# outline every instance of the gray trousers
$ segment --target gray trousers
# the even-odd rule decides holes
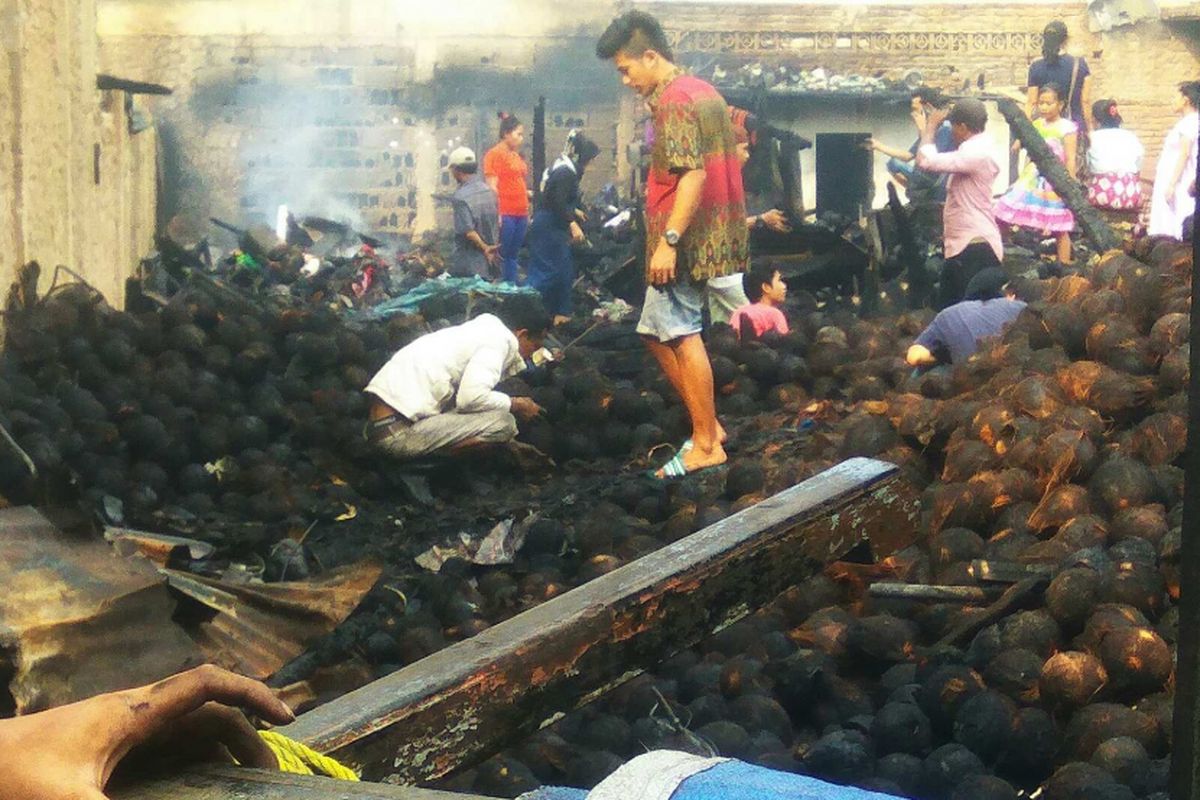
[[[517,435],[517,424],[513,415],[507,410],[478,413],[459,413],[453,411],[425,418],[411,424],[406,421],[393,422],[384,436],[373,440],[374,446],[395,457],[409,459],[422,457],[471,439],[495,443],[511,441]]]

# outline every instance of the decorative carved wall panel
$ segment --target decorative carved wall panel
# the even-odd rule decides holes
[[[1012,53],[1026,54],[1039,52],[1041,45],[1041,33],[1021,33],[914,31],[883,32],[869,31],[717,31],[676,29],[666,31],[672,46],[680,52],[727,53],[736,54],[782,54],[815,50],[890,52]]]

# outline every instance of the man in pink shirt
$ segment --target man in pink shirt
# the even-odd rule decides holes
[[[927,113],[923,107],[913,111],[913,118],[922,133],[916,164],[928,172],[949,174],[944,212],[944,254],[946,261],[940,280],[940,307],[944,308],[961,300],[972,277],[983,269],[1002,266],[1003,248],[1000,232],[993,214],[992,185],[1001,168],[989,151],[983,132],[986,126],[988,114],[982,102],[972,97],[957,100],[949,112],[937,109]],[[958,149],[940,154],[934,142],[935,133],[944,120],[950,121],[952,137]]]
[[[787,287],[776,267],[760,264],[753,267],[742,275],[743,290],[751,302],[737,309],[730,319],[730,324],[741,340],[750,341],[759,338],[769,331],[785,334],[789,331],[787,320],[780,308],[786,299]]]

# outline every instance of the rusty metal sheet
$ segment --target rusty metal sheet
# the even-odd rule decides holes
[[[212,619],[200,624],[193,637],[211,662],[247,676],[264,679],[301,654],[316,639],[330,632],[354,610],[380,577],[383,567],[374,563],[362,563],[333,570],[316,579],[268,584],[237,584],[169,569],[162,570],[171,587],[217,612]]]
[[[109,788],[108,793],[114,800],[493,800],[479,795],[454,793],[412,787],[338,781],[325,778],[216,766],[197,769],[172,778],[125,787]]]
[[[176,606],[155,566],[143,558],[121,558],[103,541],[68,536],[55,527],[41,512],[29,507],[0,509],[0,648],[15,667],[10,689],[19,713],[28,713],[101,693],[148,683],[203,662],[200,651],[171,619]]]
[[[301,716],[280,732],[362,769],[367,779],[414,783],[439,777],[493,754],[556,713],[566,711],[752,611],[866,541],[879,559],[916,540],[917,498],[912,488],[900,480],[895,465],[856,457],[741,512]]]

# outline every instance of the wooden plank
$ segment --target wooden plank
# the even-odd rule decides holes
[[[916,537],[917,504],[914,490],[899,479],[895,465],[856,457],[722,521],[301,716],[280,732],[363,770],[367,779],[416,783],[440,777],[501,750],[558,712],[565,712],[770,601],[781,592],[867,541],[879,558],[910,544]]]
[[[326,778],[244,769],[228,766],[212,766],[195,769],[170,778],[107,790],[113,800],[491,800],[483,796],[454,793],[404,786],[340,781]]]

